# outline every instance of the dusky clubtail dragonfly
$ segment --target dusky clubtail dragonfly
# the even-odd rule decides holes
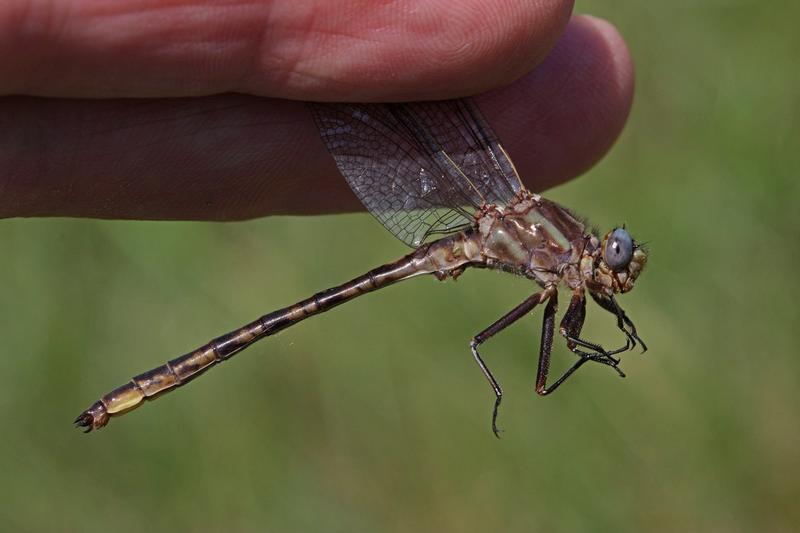
[[[422,274],[432,274],[440,280],[459,277],[467,267],[496,269],[528,278],[542,288],[471,339],[471,353],[496,395],[492,416],[492,430],[498,436],[497,413],[504,393],[477,350],[479,346],[538,306],[545,303],[535,390],[542,396],[554,391],[581,366],[591,361],[610,366],[623,378],[616,355],[643,344],[633,323],[615,300],[615,294],[629,292],[647,261],[647,252],[622,228],[616,228],[601,237],[564,207],[526,190],[507,154],[471,99],[433,102],[396,104],[310,104],[320,134],[343,176],[366,208],[394,235],[415,250],[397,261],[383,265],[352,280],[265,315],[190,352],[138,376],[99,399],[76,419],[75,424],[87,432],[105,426],[111,419],[184,384],[261,339],[361,295]],[[609,351],[580,337],[585,318],[585,291],[604,309],[615,315],[626,342],[622,347]],[[558,301],[558,286],[564,284],[573,294],[558,330],[578,359],[564,374],[547,386]]]

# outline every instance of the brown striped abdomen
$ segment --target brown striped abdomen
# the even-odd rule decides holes
[[[393,263],[382,266],[339,286],[323,291],[295,304],[268,314],[238,329],[212,340],[194,351],[171,360],[163,365],[135,377],[125,384],[102,397],[78,417],[75,424],[89,431],[102,427],[108,423],[110,416],[119,415],[138,407],[142,402],[174,389],[197,377],[218,363],[231,357],[260,339],[359,296],[398,281],[421,274],[446,272],[461,267],[470,261],[463,254],[464,242],[469,238],[462,234],[457,234],[421,247],[414,252]]]

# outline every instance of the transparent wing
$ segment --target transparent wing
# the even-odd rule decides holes
[[[513,165],[474,104],[468,100],[394,104],[310,104],[323,140],[350,186],[369,211],[390,231],[408,245],[416,248],[432,235],[454,232],[472,224],[474,210],[486,203],[503,204],[508,202],[522,187]]]

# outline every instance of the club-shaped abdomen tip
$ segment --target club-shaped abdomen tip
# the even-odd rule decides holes
[[[98,401],[93,404],[90,408],[86,410],[77,417],[74,422],[76,427],[81,428],[85,428],[84,433],[90,432],[93,430],[103,428],[108,422],[110,417],[109,416],[105,406],[102,402]]]

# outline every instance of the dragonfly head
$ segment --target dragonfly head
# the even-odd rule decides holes
[[[593,252],[593,267],[590,281],[592,285],[609,295],[628,292],[632,289],[637,278],[647,262],[647,252],[645,248],[637,244],[624,228],[616,228],[605,235],[599,247]]]

